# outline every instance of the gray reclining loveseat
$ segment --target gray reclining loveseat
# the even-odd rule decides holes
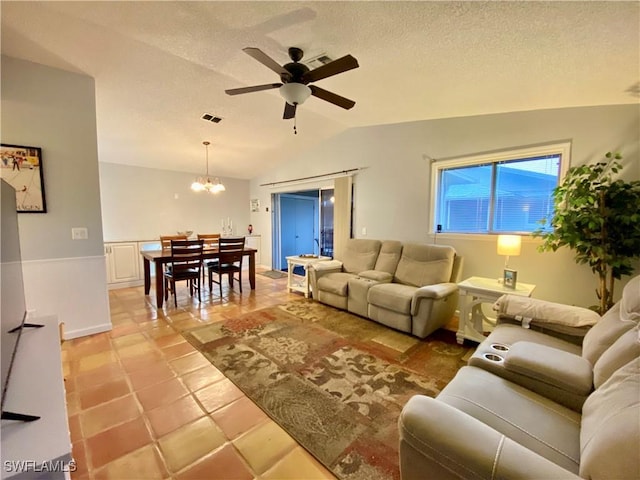
[[[341,258],[328,262],[320,262],[309,266],[310,281],[314,299],[318,301],[353,313],[401,331],[423,338],[450,321],[456,310],[458,299],[458,282],[462,266],[462,259],[451,246],[359,239],[350,239]]]
[[[510,324],[500,324],[479,347],[469,366],[464,367],[435,399],[424,396],[414,396],[405,406],[399,420],[401,476],[403,480],[428,478],[449,479],[471,478],[546,479],[639,479],[640,472],[640,275],[625,286],[621,300],[588,331],[581,347],[551,336]]]

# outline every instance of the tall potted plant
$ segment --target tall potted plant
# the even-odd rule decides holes
[[[540,222],[552,229],[547,231],[539,230],[534,234],[543,238],[543,243],[538,247],[539,251],[555,251],[559,248],[566,246],[575,251],[575,261],[579,264],[587,264],[598,277],[598,286],[596,291],[599,301],[597,311],[603,315],[613,304],[614,280],[633,273],[634,258],[640,257],[640,179],[628,182],[613,178],[622,168],[618,160],[622,159],[621,154],[608,152],[603,161],[594,164],[573,167],[569,169],[562,183],[553,190],[554,213],[551,219],[545,219]]]

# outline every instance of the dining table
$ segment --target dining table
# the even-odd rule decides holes
[[[144,287],[145,295],[149,295],[151,284],[151,261],[155,266],[155,284],[156,304],[158,308],[162,308],[164,300],[164,281],[162,273],[164,270],[163,266],[172,261],[171,248],[166,248],[168,249],[140,251],[143,258],[144,276]],[[249,260],[249,280],[251,289],[255,291],[255,255],[258,249],[245,247],[243,253]],[[202,256],[203,260],[211,260],[219,258],[219,252],[217,248],[209,248],[203,250]]]

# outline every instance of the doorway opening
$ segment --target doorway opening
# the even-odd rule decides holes
[[[273,237],[272,268],[276,270],[287,271],[287,264],[286,257],[303,254],[308,254],[332,256],[333,252],[333,188],[327,188],[283,193],[272,194],[273,226],[272,224]],[[301,275],[303,271],[293,272]],[[302,270],[302,266],[295,268]]]

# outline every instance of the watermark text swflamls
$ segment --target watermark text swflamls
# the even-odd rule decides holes
[[[69,461],[57,460],[47,461],[40,463],[34,460],[5,460],[3,463],[4,472],[9,473],[36,472],[37,473],[52,472],[74,472],[77,470],[77,466],[74,460]]]

